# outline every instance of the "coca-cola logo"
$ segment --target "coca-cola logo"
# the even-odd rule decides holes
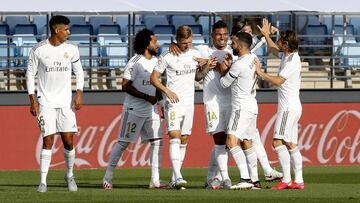
[[[108,126],[100,126],[92,125],[84,127],[79,125],[79,131],[74,139],[78,139],[75,143],[76,154],[75,166],[80,167],[94,168],[107,166],[109,155],[113,147],[117,142],[117,138],[118,132],[113,129],[118,129],[121,119],[121,114],[120,114],[112,119]],[[140,137],[135,143],[129,146],[120,159],[118,163],[119,168],[129,162],[131,166],[150,166],[150,145],[146,143],[141,143]],[[52,161],[51,167],[55,167],[65,165],[64,158],[57,155],[63,153],[63,145],[60,136],[55,136],[54,141],[54,145],[52,149],[53,157],[59,157]],[[42,136],[40,135],[37,143],[35,155],[38,163],[40,163],[40,151],[42,147]],[[96,160],[90,160],[94,157],[93,154],[96,154]]]
[[[304,163],[310,165],[329,164],[360,164],[360,112],[355,109],[348,109],[335,111],[331,114],[325,114],[318,117],[309,114],[304,116],[300,120],[298,131],[298,145],[303,157]],[[109,119],[105,124],[97,124],[100,123],[96,118],[91,119],[83,118],[82,119],[96,124],[81,124],[79,130],[75,138],[76,157],[75,164],[78,167],[95,168],[106,167],[108,162],[109,156],[113,147],[117,143],[117,139],[121,118],[121,114],[105,117],[100,120]],[[142,144],[139,138],[134,144],[130,145],[119,161],[117,166],[137,167],[150,166],[150,144]],[[260,121],[265,123],[264,128],[258,130],[262,132],[261,139],[267,150],[271,163],[278,163],[276,154],[271,152],[272,148],[271,142],[273,134],[273,129],[276,119],[276,115],[271,115],[268,119],[262,118],[260,113]],[[53,151],[53,157],[51,167],[65,166],[65,162],[63,157],[63,146],[60,136],[55,136]],[[40,151],[42,147],[42,138],[40,135],[37,143],[35,155],[38,164],[40,161]],[[204,128],[193,136],[191,139],[202,139],[206,138],[206,133]],[[202,120],[206,117],[200,117]],[[199,148],[194,147],[197,151]],[[162,153],[169,153],[165,151]]]
[[[317,123],[315,119],[312,123],[299,123],[298,134],[298,146],[301,151],[303,158],[303,162],[311,164],[339,164],[344,162],[352,164],[355,163],[360,163],[360,117],[360,112],[357,110],[342,110],[335,113],[327,122]],[[262,142],[266,144],[268,150],[271,149],[271,141],[273,133],[273,129],[276,119],[276,115],[273,115],[268,121],[262,132],[261,138]],[[275,158],[269,162],[273,163],[277,162],[276,158]]]

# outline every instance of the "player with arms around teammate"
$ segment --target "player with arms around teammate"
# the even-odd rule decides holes
[[[193,123],[194,103],[194,81],[197,68],[197,63],[194,59],[194,57],[201,57],[197,50],[192,49],[192,31],[190,27],[183,25],[177,29],[176,36],[177,43],[182,52],[179,56],[174,55],[166,51],[160,55],[158,63],[151,75],[151,83],[161,92],[166,95],[165,108],[165,117],[167,124],[167,129],[170,139],[170,157],[175,177],[174,186],[179,189],[186,186],[187,182],[184,180],[180,170],[185,156],[185,153],[188,137],[191,133]],[[166,86],[159,81],[160,75],[166,70]],[[184,146],[183,147],[182,151],[180,145]]]
[[[77,46],[67,40],[69,35],[69,25],[70,21],[67,17],[58,15],[51,18],[49,24],[51,34],[50,38],[43,41],[34,46],[30,52],[29,58],[29,62],[26,74],[28,92],[31,104],[30,111],[32,115],[37,117],[39,126],[43,137],[43,144],[40,156],[40,165],[41,179],[38,192],[47,192],[47,182],[46,180],[51,161],[53,143],[55,134],[60,133],[64,148],[64,155],[67,168],[65,178],[69,192],[77,191],[77,187],[73,173],[73,167],[75,160],[75,150],[73,142],[74,133],[78,132],[76,121],[75,110],[81,109],[83,101],[82,93],[84,82],[84,76],[82,67],[80,61],[79,51]],[[72,102],[71,78],[72,70],[76,76],[76,96]],[[37,95],[35,95],[35,78],[36,74],[38,75],[37,90]]]
[[[269,51],[278,56],[281,60],[279,71],[277,76],[272,76],[262,71],[261,66],[259,62],[256,63],[256,73],[263,79],[277,86],[278,88],[278,100],[277,119],[275,125],[273,141],[273,146],[278,155],[278,158],[283,171],[283,179],[271,189],[277,190],[287,189],[304,189],[304,183],[302,173],[302,156],[297,146],[298,132],[298,122],[302,113],[302,107],[299,95],[299,93],[301,82],[301,61],[298,52],[298,41],[294,31],[288,30],[280,33],[280,38],[276,44],[270,39],[270,32],[271,24],[264,18],[262,27],[258,27],[266,39]],[[290,167],[292,164],[295,176],[295,180],[291,181]]]
[[[160,168],[162,147],[162,135],[160,118],[156,104],[158,100],[155,87],[150,84],[150,76],[158,60],[156,57],[159,47],[156,37],[153,32],[147,29],[143,29],[136,34],[134,44],[134,49],[137,55],[133,56],[125,68],[122,86],[123,90],[127,93],[125,99],[122,114],[122,118],[118,141],[113,148],[111,153],[106,172],[103,179],[103,189],[112,189],[112,184],[113,174],[119,159],[130,143],[135,143],[141,133],[142,141],[149,141],[151,145],[150,153],[151,169],[151,180],[148,188],[160,188],[159,172]]]
[[[228,72],[219,81],[224,88],[231,87],[232,111],[228,125],[227,132],[227,139],[226,144],[230,151],[237,165],[240,165],[239,152],[242,148],[244,152],[250,176],[251,182],[241,182],[231,188],[232,189],[248,189],[254,186],[257,188],[261,188],[258,177],[257,166],[257,157],[255,149],[253,146],[252,141],[255,137],[257,131],[256,125],[258,110],[257,102],[255,96],[254,84],[256,81],[255,67],[254,60],[258,58],[250,52],[250,47],[252,43],[252,38],[250,34],[243,32],[239,32],[234,36],[232,36],[232,44],[233,54],[239,57],[231,66]],[[241,147],[237,144],[238,139],[240,139]]]

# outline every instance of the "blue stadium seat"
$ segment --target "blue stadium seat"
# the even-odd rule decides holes
[[[96,34],[98,34],[98,27],[101,25],[112,25],[114,24],[112,20],[112,16],[90,16],[89,19],[89,25],[90,23],[93,27],[95,35]]]
[[[124,42],[128,42],[128,27],[126,24],[126,27],[121,27],[122,39]],[[139,25],[135,25],[135,32],[134,32],[135,34],[139,31],[147,27],[146,26],[146,25],[141,24]]]
[[[75,24],[70,27],[70,40],[75,42],[76,43],[89,43],[91,35],[93,35],[93,29],[92,25],[85,25]]]
[[[318,15],[307,15],[307,25],[320,25],[320,23]]]
[[[70,22],[70,26],[77,24],[80,25],[85,25],[85,23],[86,25],[85,16],[66,16],[69,18]]]
[[[278,15],[279,24],[278,27],[279,30],[283,30],[290,29],[291,27],[291,15]],[[273,22],[273,25],[276,26],[277,26],[277,22]],[[276,19],[277,18],[273,19],[276,20]]]
[[[330,40],[326,35],[328,34],[326,25],[308,25],[305,30],[305,35],[307,35],[310,37],[305,37],[304,40],[304,45],[315,45],[315,47],[311,47],[305,48],[305,52],[306,51],[309,53],[317,51],[321,51],[322,52],[326,51],[330,51],[331,49],[327,47],[324,47],[324,45],[329,45],[331,41]]]
[[[6,43],[0,43],[0,69],[6,67],[12,68],[10,67],[15,67],[15,59],[10,59],[8,62],[8,57],[14,57],[15,55],[15,47],[14,49],[15,44],[11,43],[10,44]]]
[[[100,48],[100,44],[95,42],[89,43],[81,42],[77,44],[79,48],[80,58],[81,62],[84,68],[85,69],[86,69],[99,66],[99,56],[100,56],[99,52]],[[91,65],[90,63],[91,60]]]
[[[47,22],[47,16],[45,15],[34,15],[36,16],[32,16],[32,23],[36,25],[37,29],[37,33],[42,39],[46,38],[47,31],[48,27]]]
[[[6,44],[8,41],[8,37],[10,33],[9,28],[10,27],[6,24],[0,24],[0,43],[2,44]]]
[[[30,51],[34,45],[38,43],[38,41],[36,37],[37,33],[37,28],[35,24],[17,24],[14,29],[13,40],[17,47],[15,50],[15,53],[17,57],[23,57],[19,61],[18,67],[26,68],[27,64],[27,62]]]
[[[343,58],[342,59],[342,63],[349,68],[354,69],[352,68],[359,69],[360,69],[360,43],[359,43],[353,42],[355,43],[348,43],[344,44],[342,48],[341,55],[345,57]]]
[[[152,28],[156,25],[169,25],[166,15],[145,15],[144,18],[144,23],[148,29],[154,29]]]
[[[212,27],[211,27],[213,23],[213,16],[201,16],[198,18],[198,22],[201,26],[202,25],[203,30],[203,34],[205,35],[209,35],[211,31]],[[217,16],[215,18],[215,22],[219,21],[220,19],[221,21],[221,17]],[[210,22],[211,20],[211,24]]]
[[[98,42],[100,43],[101,47],[100,56],[104,57],[105,59],[101,61],[101,65],[109,66],[113,66],[115,64],[120,64],[122,65],[127,62],[126,57],[127,59],[127,43],[123,43],[121,35],[121,29],[119,25],[115,24],[116,25],[100,25],[99,27]],[[114,54],[115,52],[115,56],[119,56],[121,57],[117,58],[108,54]],[[121,54],[117,55],[117,52],[121,53]],[[126,56],[120,55],[125,53],[125,55]]]
[[[172,15],[171,17],[170,15],[170,20],[171,24],[172,24],[177,28],[181,25],[193,25],[198,24],[195,21],[194,17],[190,15]]]
[[[202,25],[190,25],[188,26],[192,29],[192,33],[195,34],[197,34],[202,35],[203,33],[203,29]]]
[[[296,23],[296,28],[298,32],[299,33],[303,34],[305,29],[306,29],[307,23],[307,17],[303,15],[296,15],[295,19]]]
[[[353,25],[354,25],[355,33],[356,35],[360,35],[360,16],[350,16],[350,18],[349,23]],[[360,42],[360,36],[357,36],[356,38],[357,42]]]
[[[332,16],[330,15],[326,15],[324,16],[323,17],[323,24],[327,26],[328,30],[328,33],[332,33],[333,26],[332,21]],[[342,15],[335,15],[334,20],[334,25],[342,25],[344,24],[343,17]]]
[[[29,17],[27,16],[6,16],[5,21],[5,23],[9,25],[10,30],[10,34],[13,34],[14,33],[14,29],[17,24],[30,24]]]
[[[174,25],[155,25],[153,29],[153,31],[156,35],[158,40],[159,45],[161,46],[163,44],[167,43],[171,43],[172,39],[175,34],[175,29]]]

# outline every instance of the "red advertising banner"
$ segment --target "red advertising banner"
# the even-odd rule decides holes
[[[356,103],[324,103],[322,104],[304,104],[302,116],[299,125],[299,147],[302,153],[305,165],[343,165],[360,164],[360,105]],[[95,105],[93,106],[86,106],[77,113],[79,132],[75,137],[76,153],[76,168],[100,168],[106,166],[112,147],[116,143],[121,119],[121,105]],[[1,141],[0,154],[0,170],[23,169],[38,169],[39,163],[39,157],[42,141],[35,117],[31,117],[28,106],[0,106],[0,137]],[[197,104],[195,110],[193,132],[190,138],[184,163],[184,167],[207,167],[213,145],[212,137],[206,134],[205,127],[205,118],[203,105]],[[276,104],[259,104],[258,128],[271,163],[277,164],[277,158],[271,146],[271,142],[276,116]],[[118,163],[118,167],[147,167],[150,163],[150,146],[139,141],[130,146]],[[56,136],[53,152],[51,168],[65,168],[62,143],[60,137]],[[168,143],[168,138],[165,132],[165,126],[163,126],[164,132],[163,158],[162,167],[170,167]]]

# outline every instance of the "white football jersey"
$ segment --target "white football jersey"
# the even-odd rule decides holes
[[[206,75],[204,79],[203,96],[204,104],[208,104],[220,106],[231,106],[231,92],[230,88],[223,88],[220,83],[221,76],[219,72],[215,70],[210,70]],[[215,47],[210,47],[207,45],[199,45],[194,47],[196,49],[200,52],[202,58],[206,58],[217,57],[218,61],[220,64],[224,62],[224,56],[228,53],[232,54],[232,50],[229,46],[223,50],[219,50]]]
[[[258,111],[257,101],[255,97],[256,93],[255,85],[256,79],[254,59],[257,58],[255,54],[250,53],[245,55],[238,58],[231,66],[229,72],[225,76],[221,78],[220,82],[223,87],[227,87],[231,86],[232,98],[232,111],[239,109],[251,112],[257,115]]]
[[[194,87],[195,75],[197,67],[197,62],[192,58],[196,57],[200,57],[200,53],[196,50],[190,49],[184,53],[183,53],[178,56],[171,54],[167,51],[164,52],[160,55],[159,60],[155,68],[159,73],[163,73],[166,69],[166,86],[172,91],[177,94],[178,98],[179,98],[179,102],[173,105],[177,106],[192,105],[194,104]],[[171,101],[166,97],[167,102]]]
[[[84,75],[80,60],[79,51],[78,46],[68,41],[65,42],[56,47],[50,44],[48,40],[44,40],[33,47],[30,52],[28,65],[26,74],[28,93],[29,95],[35,93],[35,75],[38,74],[37,94],[38,100],[40,104],[46,107],[59,108],[71,106],[72,99],[71,80],[72,70],[76,76],[76,89],[81,90],[83,89],[84,81]]]
[[[301,111],[302,109],[299,93],[300,88],[301,84],[301,61],[298,52],[294,52],[287,56],[283,53],[279,53],[279,57],[281,60],[280,68],[278,74],[285,79],[284,83],[278,87],[278,110],[285,110],[290,109],[294,110]]]
[[[124,79],[132,81],[132,86],[136,88],[138,91],[142,92],[151,96],[155,96],[156,90],[154,86],[150,84],[150,77],[153,70],[158,60],[156,57],[152,57],[150,60],[146,58],[142,55],[134,55],[130,60],[126,66],[124,72]],[[124,105],[127,109],[132,109],[132,113],[140,117],[147,117],[151,116],[153,112],[157,110],[156,106],[148,102],[143,99],[135,97],[127,93],[125,98]]]

